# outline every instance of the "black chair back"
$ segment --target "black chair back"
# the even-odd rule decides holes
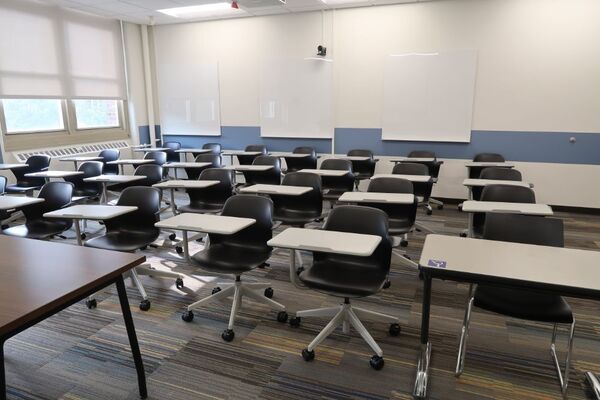
[[[51,158],[50,156],[39,154],[28,157],[26,163],[29,166],[26,167],[11,169],[11,171],[14,175],[16,179],[16,186],[25,187],[42,187],[45,183],[45,179],[37,177],[26,177],[25,174],[39,172],[48,170],[50,164]]]
[[[45,201],[41,203],[35,203],[22,209],[26,219],[29,222],[33,220],[43,219],[43,214],[68,206],[72,202],[73,186],[74,185],[69,182],[54,181],[56,182],[50,182],[43,185],[38,195],[38,198],[43,198]]]
[[[279,185],[281,181],[281,161],[279,157],[270,156],[266,155],[262,155],[255,158],[252,165],[259,165],[272,166],[273,168],[263,171],[243,171],[245,179],[246,185],[263,184],[270,184]]]
[[[320,217],[322,213],[323,201],[322,187],[320,176],[310,173],[292,172],[285,175],[281,185],[311,187],[311,191],[299,196],[275,195],[270,195],[274,205],[274,219],[293,226],[302,226]]]
[[[146,160],[154,160],[153,164],[155,164],[161,166],[165,163],[167,162],[167,153],[162,151],[158,151],[156,152],[149,152],[145,153],[144,158]]]
[[[245,155],[238,155],[237,157],[240,165],[250,165],[252,164],[254,160],[258,155]],[[250,145],[246,146],[245,151],[252,152],[259,152],[262,154],[258,154],[261,155],[266,155],[267,151],[266,146],[262,145]]]
[[[379,209],[385,212],[388,216],[392,227],[392,220],[400,220],[405,221],[406,225],[412,226],[415,223],[418,205],[418,201],[416,196],[412,204],[398,204],[376,203],[362,203],[362,205]],[[412,182],[404,179],[382,177],[370,181],[366,192],[391,193],[408,193],[413,194],[414,190]]]
[[[191,205],[198,205],[200,209],[204,204],[215,205],[222,207],[225,203],[233,194],[233,186],[232,171],[230,170],[219,168],[206,168],[200,175],[199,180],[217,180],[221,182],[219,184],[200,189],[186,189],[186,193],[189,195]]]
[[[201,147],[204,149],[210,149],[212,154],[220,154],[222,150],[222,147],[220,143],[206,143]]]
[[[473,161],[476,162],[505,162],[504,158],[501,154],[493,153],[479,153],[474,156]],[[469,170],[469,178],[474,179],[479,178],[481,171],[486,167],[471,167]]]
[[[166,151],[167,161],[168,162],[177,162],[181,161],[180,157],[180,153],[178,153],[175,151],[181,149],[181,143],[172,141],[168,142],[165,142],[163,147],[170,149]]]
[[[302,169],[317,169],[317,154],[315,149],[311,147],[304,146],[294,148],[293,153],[298,154],[308,154],[311,156],[300,158],[285,157],[287,168],[287,172],[296,172]]]
[[[480,174],[479,179],[499,180],[522,181],[522,176],[521,172],[515,169],[507,168],[492,167],[488,167],[483,169]]]
[[[221,157],[219,153],[204,153],[196,156],[194,162],[209,162],[212,164],[203,168],[184,168],[187,175],[188,179],[193,180],[198,179],[202,171],[208,168],[222,168],[222,162]]]
[[[112,219],[104,221],[107,233],[114,231],[128,231],[134,233],[145,233],[158,237],[160,230],[153,225],[160,220],[160,207],[161,195],[159,189],[150,187],[136,186],[131,186],[122,191],[117,202],[118,206],[134,206],[138,208],[137,210]]]
[[[88,161],[81,163],[77,171],[83,172],[83,175],[76,175],[67,177],[63,177],[65,181],[70,182],[74,185],[74,196],[95,196],[101,194],[102,188],[102,184],[95,182],[85,182],[84,179],[101,175],[104,167],[103,163],[99,161]]]
[[[559,219],[515,214],[489,213],[486,218],[483,236],[484,239],[538,245],[558,247],[564,247],[564,232],[563,221]]]
[[[436,155],[434,152],[426,150],[412,150],[408,155],[409,158],[434,158],[434,162],[423,163],[428,166],[430,173],[429,175],[435,178],[438,178],[440,169],[442,163],[439,161],[437,161]]]
[[[482,201],[504,202],[521,203],[536,203],[535,194],[533,190],[527,187],[508,185],[503,185],[489,185],[484,187],[480,199]],[[473,216],[473,226],[475,233],[480,234],[483,230],[486,220],[486,213],[475,213]]]
[[[119,166],[115,164],[116,165],[108,165],[107,162],[111,161],[115,161],[119,159],[120,155],[120,151],[117,149],[106,149],[99,152],[99,157],[102,157],[102,162],[104,165],[103,174],[114,175],[119,174]]]
[[[163,179],[163,169],[160,165],[152,164],[145,164],[137,167],[134,172],[134,175],[139,176],[144,176],[144,179],[132,182],[130,186],[151,186],[162,181]]]
[[[349,160],[331,158],[324,160],[321,164],[320,169],[339,170],[347,171],[348,173],[340,177],[334,176],[321,176],[323,190],[326,190],[341,193],[348,191],[353,191],[355,177],[353,173],[352,164]]]
[[[210,234],[211,245],[216,244],[222,244],[239,248],[244,248],[250,251],[265,252],[270,252],[271,248],[267,245],[267,241],[272,238],[272,226],[273,202],[268,197],[244,194],[240,194],[230,198],[225,202],[221,215],[234,217],[251,218],[257,221],[248,227],[232,235],[222,235]]]
[[[429,169],[426,164],[408,162],[410,163],[399,163],[395,165],[392,171],[393,174],[410,175],[427,175],[431,176]],[[423,201],[427,202],[431,194],[433,187],[433,182],[413,182],[414,193],[416,196],[423,197]]]
[[[372,177],[374,175],[376,164],[372,151],[363,149],[355,149],[348,151],[347,156],[369,157],[369,160],[363,161],[353,160],[352,163],[353,172],[356,177],[364,179]]]
[[[378,272],[383,276],[388,274],[390,267],[392,246],[390,238],[388,234],[388,217],[384,211],[369,207],[345,205],[332,209],[323,227],[326,230],[364,234],[381,236],[382,240],[371,256],[366,257],[362,257],[316,252],[313,256],[314,263],[329,259],[334,259],[336,265],[348,264],[355,268],[359,266],[365,269],[365,273],[369,273],[369,270]],[[340,270],[339,273],[343,274],[345,270]]]

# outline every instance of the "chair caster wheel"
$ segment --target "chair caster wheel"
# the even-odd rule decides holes
[[[394,337],[399,335],[401,331],[401,328],[399,324],[397,323],[392,323],[389,328],[389,332],[390,336],[394,336]]]
[[[314,360],[315,356],[315,354],[314,350],[312,351],[310,351],[306,348],[302,350],[302,356],[305,361],[310,361]]]
[[[221,291],[221,288],[219,287],[215,287],[214,289],[213,287],[211,294],[213,295]]]
[[[146,250],[147,248],[147,246],[144,246],[140,248],[142,251]]]
[[[274,291],[273,289],[269,287],[264,290],[264,296],[270,299],[273,297]]]
[[[298,276],[306,269],[302,266],[298,268],[297,267],[296,273]]]
[[[280,311],[277,315],[277,321],[283,323],[287,322],[288,318],[288,313],[285,311]]]
[[[408,241],[403,239],[403,240],[400,241],[400,246],[403,247],[407,247],[408,245]]]
[[[432,210],[428,209],[426,211],[427,216],[428,215],[432,215]]]
[[[171,233],[168,237],[170,241],[175,241],[176,239],[176,235],[175,233]]]
[[[227,342],[231,342],[234,339],[235,335],[233,330],[231,329],[228,329],[224,330],[221,336],[223,340]]]
[[[80,236],[81,240],[85,240],[87,236],[85,233],[82,233]]]
[[[461,237],[466,238],[467,236],[467,234],[463,232],[462,232],[458,235]]]
[[[384,284],[383,285],[383,289],[387,289],[391,286],[391,282],[390,280],[386,280]]]
[[[295,328],[299,327],[301,322],[301,318],[299,317],[294,317],[289,320],[290,326]]]
[[[184,282],[182,278],[180,277],[176,279],[176,286],[178,289],[182,289],[184,286]]]
[[[178,254],[182,254],[183,252],[183,248],[180,246],[176,246],[175,249],[177,253]]]
[[[411,257],[405,254],[404,256],[403,254],[404,258],[405,258],[409,260],[411,260]]]
[[[86,300],[86,305],[88,309],[93,309],[97,307],[97,303],[96,299],[88,299],[90,300]]]
[[[382,369],[384,365],[384,361],[383,357],[382,357],[375,355],[373,356],[372,356],[369,362],[371,367],[376,370],[380,370]]]
[[[442,204],[438,205],[437,208],[438,210],[442,210],[444,207],[444,205]]]
[[[186,322],[190,322],[193,321],[194,317],[194,315],[193,311],[187,311],[182,314],[182,320]]]
[[[139,306],[140,310],[144,311],[148,311],[150,309],[151,305],[150,301],[148,300],[145,300],[141,301]]]
[[[262,264],[258,267],[262,269],[266,267],[270,267],[270,264],[265,262],[265,263]]]

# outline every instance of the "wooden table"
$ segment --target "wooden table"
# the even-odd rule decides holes
[[[94,293],[112,284],[116,285],[121,308],[137,373],[139,392],[142,399],[147,397],[146,383],[143,363],[122,275],[146,260],[144,256],[88,248],[58,243],[4,236],[0,236],[0,275],[0,354],[2,358],[0,365],[0,400],[6,400],[6,387],[4,363],[4,344],[8,339]]]

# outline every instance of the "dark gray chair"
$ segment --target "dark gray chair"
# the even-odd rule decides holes
[[[103,174],[110,175],[119,175],[119,166],[115,164],[106,164],[110,161],[115,161],[119,159],[120,155],[120,151],[117,149],[106,149],[99,152],[99,157],[102,157],[103,169]]]
[[[522,181],[522,177],[521,173],[517,170],[508,168],[492,167],[488,167],[482,169],[478,179],[498,180],[517,181]],[[473,200],[480,200],[483,187],[479,186],[473,186],[471,190]]]
[[[561,391],[565,396],[568,384],[571,352],[574,338],[575,322],[570,306],[564,298],[558,295],[550,294],[525,289],[479,284],[474,291],[471,285],[461,333],[455,373],[458,377],[463,372],[469,327],[473,306],[492,312],[514,318],[553,324],[553,330],[550,350],[561,386]],[[487,215],[483,238],[490,240],[513,242],[546,246],[563,247],[564,243],[563,224],[562,220],[551,218],[513,214],[491,213]],[[561,371],[560,364],[556,355],[557,324],[566,324],[570,325],[564,376]]]
[[[169,141],[164,143],[164,147],[170,149],[166,151],[167,161],[168,162],[177,162],[181,161],[180,153],[178,153],[175,151],[181,149],[181,143],[173,141]]]
[[[240,165],[252,165],[253,162],[256,157],[260,155],[267,155],[267,150],[266,146],[262,145],[250,145],[246,146],[245,151],[252,152],[260,152],[260,154],[258,155],[237,155],[238,161]]]
[[[220,154],[209,153],[199,154],[199,155],[195,157],[195,162],[208,162],[212,164],[208,166],[203,168],[185,168],[186,176],[187,174],[188,179],[192,180],[196,180],[200,177],[201,172],[208,168],[222,168],[222,160]]]
[[[321,179],[318,175],[310,173],[294,172],[290,172],[284,176],[282,185],[311,187],[312,190],[300,196],[276,195],[270,195],[274,205],[274,210],[273,219],[287,225],[298,227],[303,227],[307,224],[313,222],[321,217],[322,213],[323,199],[321,183]]]
[[[16,179],[16,183],[7,185],[6,190],[7,193],[31,194],[35,190],[40,189],[45,183],[45,179],[40,177],[27,177],[26,174],[38,172],[47,171],[49,167],[51,159],[50,156],[39,154],[28,157],[26,161],[27,167],[17,168],[10,169]]]
[[[264,171],[243,171],[245,182],[244,186],[248,186],[256,184],[270,184],[279,185],[281,182],[281,161],[279,157],[270,156],[266,155],[262,155],[255,158],[252,165],[257,165],[272,166],[272,168]]]
[[[64,180],[73,184],[74,188],[73,193],[73,197],[85,198],[98,197],[102,194],[102,184],[95,182],[87,182],[83,179],[101,175],[103,170],[103,163],[99,161],[88,161],[81,163],[77,171],[83,172],[83,175],[77,175],[64,177]]]
[[[408,162],[406,163],[399,163],[394,166],[392,172],[393,174],[410,175],[430,175],[429,169],[425,164]],[[429,202],[433,187],[433,181],[431,180],[428,182],[413,182],[414,194],[423,199],[421,203],[426,209],[427,216],[432,214],[432,209]]]
[[[479,153],[474,156],[473,161],[476,162],[505,162],[505,158],[501,154],[493,153]],[[471,167],[469,170],[469,178],[474,179],[478,179],[481,172],[485,167]]]
[[[332,204],[336,202],[342,194],[348,191],[353,191],[355,180],[354,174],[352,168],[352,163],[348,160],[331,158],[324,160],[321,164],[320,169],[338,170],[347,171],[347,174],[340,176],[321,176],[324,199],[329,200]]]
[[[432,158],[435,160],[432,162],[421,162],[429,168],[430,176],[436,180],[438,179],[441,167],[443,161],[438,160],[435,153],[431,151],[425,150],[414,150],[409,153],[407,157],[414,158]],[[443,209],[444,204],[442,201],[430,197],[429,202],[436,204],[439,210]],[[418,161],[412,161],[410,162],[422,163]]]
[[[177,208],[179,212],[186,213],[209,213],[213,214],[221,212],[226,202],[233,194],[233,189],[232,170],[217,168],[209,168],[202,171],[198,180],[219,180],[219,184],[199,189],[185,189],[190,200],[189,204]]]
[[[358,189],[359,181],[370,179],[374,175],[377,161],[374,158],[374,156],[371,150],[359,149],[354,149],[347,152],[347,156],[369,157],[369,159],[365,161],[357,160],[352,160],[352,167],[355,179],[356,188]]]
[[[285,173],[296,172],[303,169],[316,169],[318,159],[317,154],[315,148],[303,146],[294,148],[293,153],[296,154],[307,154],[310,156],[301,158],[291,157],[284,157],[286,162],[287,167]]]

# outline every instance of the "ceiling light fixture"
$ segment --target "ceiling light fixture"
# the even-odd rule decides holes
[[[181,7],[157,10],[159,12],[177,18],[189,19],[207,17],[225,15],[235,13],[242,13],[244,12],[237,7],[237,2],[235,0],[231,3],[227,2],[214,3],[192,6]]]

